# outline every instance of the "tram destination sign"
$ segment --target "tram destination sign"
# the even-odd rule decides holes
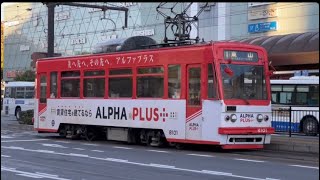
[[[242,61],[246,61],[257,62],[258,60],[258,56],[257,52],[247,51],[228,50],[225,50],[224,53],[224,58],[225,60]]]

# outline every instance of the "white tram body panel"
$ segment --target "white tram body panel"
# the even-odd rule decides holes
[[[130,128],[157,129],[162,129],[166,137],[170,142],[170,139],[187,140],[203,142],[215,142],[220,145],[233,144],[270,144],[271,133],[267,132],[271,125],[271,119],[267,120],[257,121],[257,116],[259,115],[271,117],[271,106],[243,105],[237,105],[233,111],[227,110],[227,106],[222,101],[212,100],[203,100],[201,110],[186,118],[186,100],[139,100],[85,99],[47,99],[47,106],[42,110],[38,112],[38,106],[36,106],[34,128],[40,131],[42,130],[54,132],[58,131],[60,124],[70,124],[91,125],[115,127]],[[244,130],[255,128],[252,134],[238,132],[238,134],[234,132],[228,134],[228,128],[238,131],[237,129]],[[242,139],[245,138],[260,139],[260,141],[244,142],[234,140],[236,139]],[[235,114],[237,118],[233,123],[231,120],[226,121],[226,116],[230,116]]]

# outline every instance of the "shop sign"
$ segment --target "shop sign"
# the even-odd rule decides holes
[[[265,9],[253,10],[249,10],[248,13],[248,20],[262,19],[267,18],[277,17],[277,8],[263,8]]]
[[[271,22],[266,22],[262,23],[250,24],[248,26],[248,32],[251,33],[267,32],[268,31],[276,31],[277,29],[277,22],[275,21]]]
[[[267,5],[274,3],[275,2],[250,2],[249,4],[248,2],[248,7],[253,7]]]
[[[74,45],[81,44],[85,44],[86,42],[86,38],[85,37],[83,38],[76,38],[71,40],[71,44]]]
[[[133,31],[132,36],[150,36],[154,35],[154,29],[149,29],[147,30]]]
[[[9,27],[14,26],[19,24],[19,21],[11,21],[3,23],[5,24],[5,26]]]
[[[117,39],[118,38],[117,34],[115,34],[111,35],[101,36],[101,40],[103,41],[113,39]]]
[[[64,12],[60,12],[55,14],[55,19],[56,21],[65,20],[70,18],[70,12],[66,11]]]
[[[29,51],[30,50],[30,46],[24,45],[20,45],[20,51]]]

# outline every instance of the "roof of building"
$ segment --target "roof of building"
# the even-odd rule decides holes
[[[240,40],[236,40],[242,42],[261,46],[265,48],[269,54],[283,53],[287,53],[306,52],[319,51],[319,32],[308,32],[304,33],[297,33],[285,35],[266,36],[249,38]]]
[[[303,69],[311,67],[318,68],[319,66],[319,32],[308,32],[304,33],[298,33],[283,35],[267,36],[255,37],[238,40],[230,40],[227,42],[242,42],[261,46],[265,48],[268,53],[269,60],[271,60],[275,66],[279,66],[288,67],[293,65],[297,66],[303,65],[307,65],[304,67],[300,67]],[[291,69],[300,68],[298,67],[290,68]]]

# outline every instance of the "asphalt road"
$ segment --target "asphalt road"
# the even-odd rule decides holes
[[[306,179],[310,180],[319,179],[319,164],[317,159],[307,155],[297,154],[282,153],[277,154],[269,151],[225,151],[221,152],[210,147],[202,147],[194,146],[190,147],[186,150],[177,150],[173,148],[154,148],[145,146],[131,145],[119,142],[107,141],[101,141],[89,142],[82,140],[76,140],[62,139],[55,135],[51,134],[39,134],[32,131],[10,130],[5,125],[1,127],[1,179],[9,180],[30,179],[85,180],[130,180],[149,180],[178,179],[176,180],[213,179],[217,180],[224,179],[236,180],[244,179],[261,180],[298,179],[296,180]]]

